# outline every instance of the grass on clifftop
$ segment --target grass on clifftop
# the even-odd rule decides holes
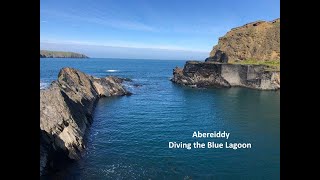
[[[269,67],[271,69],[266,69],[272,71],[280,71],[280,61],[278,60],[273,60],[263,61],[259,61],[251,59],[246,60],[234,62],[231,62],[231,64],[236,64],[253,65],[264,65]]]
[[[62,57],[66,58],[70,57],[81,58],[87,58],[87,56],[83,54],[73,52],[57,51],[41,50],[40,51],[40,58],[41,56],[50,57],[59,57],[57,58],[61,57],[62,59]]]

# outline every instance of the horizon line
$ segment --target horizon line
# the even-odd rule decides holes
[[[161,50],[174,51],[182,51],[191,52],[206,53],[210,54],[210,49],[209,52],[207,50],[203,50],[195,49],[197,50],[181,48],[177,47],[168,48],[164,47],[143,47],[145,46],[140,47],[128,46],[122,45],[124,46],[119,45],[115,45],[99,44],[90,43],[78,42],[66,41],[58,42],[60,41],[54,42],[53,40],[53,42],[49,40],[40,40],[40,46],[42,43],[53,44],[60,44],[69,45],[92,46],[101,47],[118,48],[126,48],[143,49]]]
[[[68,58],[71,59],[114,59],[129,60],[165,60],[180,61],[204,61],[204,60],[188,59],[190,60],[184,59],[154,59],[150,58],[152,59],[148,58],[126,58],[110,57],[90,57],[86,58]],[[39,58],[42,59],[69,59],[67,58]]]

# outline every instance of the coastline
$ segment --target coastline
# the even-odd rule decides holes
[[[267,69],[270,67],[263,65],[251,65],[235,64],[215,62],[187,61],[183,68],[176,67],[173,71],[173,76],[171,80],[174,83],[191,87],[198,88],[216,87],[217,88],[243,87],[261,90],[280,90],[280,71],[271,71]]]
[[[131,93],[124,88],[122,84],[122,80],[116,77],[97,78],[83,73],[81,71],[71,68],[64,68],[60,70],[57,81],[52,82],[50,86],[46,89],[40,90],[40,172],[40,176],[46,174],[47,167],[55,163],[55,156],[61,156],[68,159],[77,160],[81,158],[83,150],[86,148],[83,138],[87,129],[92,122],[92,114],[98,99],[102,97],[118,96],[131,95]]]
[[[71,160],[64,154],[57,154],[60,158],[65,157],[69,160],[60,165],[54,162],[52,166],[59,166],[45,177],[75,177],[75,179],[95,179],[104,178],[108,179],[137,177],[154,179],[165,176],[174,179],[178,179],[186,176],[193,177],[204,177],[202,172],[216,170],[218,174],[210,174],[210,176],[222,176],[226,166],[231,167],[235,164],[243,163],[247,174],[264,175],[272,179],[277,176],[277,156],[273,159],[268,159],[269,155],[278,153],[278,139],[279,93],[275,91],[263,91],[244,88],[231,88],[221,89],[211,88],[199,90],[180,86],[167,81],[171,74],[172,67],[183,66],[184,62],[172,61],[144,61],[138,62],[132,61],[106,60],[105,62],[99,59],[90,61],[74,60],[65,60],[58,61],[41,61],[42,73],[40,77],[47,80],[53,79],[57,76],[61,67],[72,66],[88,74],[100,77],[111,75],[131,78],[133,82],[123,84],[136,95],[128,97],[116,97],[99,99],[94,109],[91,123],[86,130],[84,141],[85,148],[82,157],[78,160]],[[188,142],[192,140],[192,132],[197,131],[213,133],[226,130],[237,136],[229,136],[228,143],[243,142],[252,142],[252,148],[234,150],[230,148],[199,150],[168,149],[166,141]],[[262,168],[249,168],[257,166],[250,163],[258,160],[275,166],[267,166],[274,174],[269,176]],[[201,155],[208,157],[204,159],[194,159],[194,155],[201,151]],[[258,157],[253,151],[258,151],[265,154],[265,158]],[[172,169],[181,170],[188,169],[188,173],[181,173],[173,172]],[[240,175],[238,169],[230,170],[233,175]],[[224,139],[220,138],[216,140],[212,139],[216,143],[222,142],[225,147]],[[223,164],[212,165],[212,161],[220,161],[223,160]],[[133,87],[134,83],[142,84],[142,87]],[[116,72],[107,72],[111,69],[116,69]],[[77,62],[83,62],[80,67]],[[240,155],[246,158],[236,158]],[[196,163],[188,163],[192,160]],[[172,158],[161,158],[169,156]]]
[[[40,58],[78,58],[85,59],[89,58],[89,57],[83,54],[73,52],[59,51],[40,50]]]

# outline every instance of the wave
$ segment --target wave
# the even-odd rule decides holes
[[[106,70],[106,72],[118,72],[120,70],[116,70],[110,69],[111,70]]]

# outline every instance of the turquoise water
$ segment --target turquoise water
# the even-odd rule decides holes
[[[172,74],[172,69],[176,66],[182,67],[185,61],[145,60],[105,59],[41,59],[40,75],[41,73],[40,85],[44,87],[56,78],[61,67],[74,67],[92,75],[100,77],[110,75],[132,78],[134,82],[126,84],[127,88],[135,94],[125,97],[116,97],[101,99],[98,103],[93,117],[94,121],[86,137],[87,147],[83,160],[66,165],[58,176],[71,177],[78,179],[270,179],[275,180],[280,178],[280,91],[261,91],[242,88],[218,89],[196,89],[179,86],[169,81]],[[210,141],[225,142],[225,139],[196,139],[191,137],[194,131],[208,132],[219,131],[226,131],[230,133],[229,142],[244,142],[253,144],[251,149],[168,149],[168,141],[185,142],[206,142]],[[143,86],[136,87],[132,84],[138,84]]]

